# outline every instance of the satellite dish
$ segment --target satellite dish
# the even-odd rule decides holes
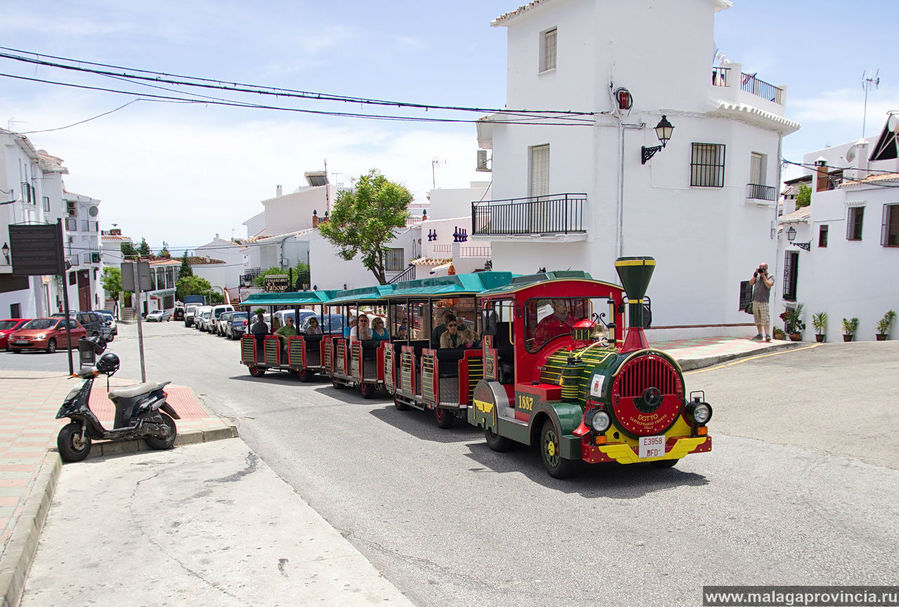
[[[845,155],[846,161],[851,163],[852,162],[853,162],[856,156],[856,145],[852,145],[847,151]]]
[[[895,133],[899,133],[899,115],[894,113],[889,116],[888,122],[888,128],[891,132]]]
[[[93,206],[89,208],[89,214],[92,218],[97,216],[99,212],[97,206]]]

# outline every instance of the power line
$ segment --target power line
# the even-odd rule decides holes
[[[258,104],[244,102],[206,99],[197,99],[136,92],[110,88],[63,82],[4,73],[0,73],[0,77],[50,84],[64,87],[113,93],[161,101],[213,105],[251,109],[261,109],[338,117],[344,117],[377,120],[415,122],[446,123],[464,123],[475,124],[480,123],[543,126],[593,126],[593,121],[584,121],[584,119],[560,117],[556,119],[569,122],[543,122],[537,123],[526,121],[507,120],[461,119],[402,116],[329,111]]]
[[[22,62],[61,69],[103,76],[156,82],[202,88],[321,101],[328,101],[431,110],[440,110],[517,115],[532,114],[555,118],[567,116],[595,116],[596,112],[589,112],[569,110],[536,110],[442,105],[339,95],[327,93],[226,81],[209,78],[183,75],[81,60],[0,46],[0,50],[31,55],[35,58],[0,52],[0,57]],[[81,65],[68,65],[37,58],[42,57]],[[95,69],[84,67],[84,64],[108,69]],[[128,71],[121,73],[112,73],[109,69]]]
[[[125,108],[132,104],[143,100],[139,98],[128,102],[114,109],[97,115],[71,124],[59,127],[47,129],[29,131],[16,133],[20,135],[25,135],[57,131],[62,130],[86,123],[99,118],[109,115]]]

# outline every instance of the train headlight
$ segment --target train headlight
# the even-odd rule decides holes
[[[589,426],[594,432],[603,433],[611,426],[611,419],[608,413],[599,409],[590,409],[585,415],[585,425]]]
[[[707,403],[696,398],[686,406],[685,412],[688,419],[696,425],[706,425],[712,417],[712,407]]]

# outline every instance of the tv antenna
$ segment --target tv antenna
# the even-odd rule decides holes
[[[870,69],[863,72],[862,81],[862,85],[865,92],[863,119],[863,129],[862,138],[865,138],[866,115],[868,94],[870,90],[877,90],[879,86],[879,69]]]

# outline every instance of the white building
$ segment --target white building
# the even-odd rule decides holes
[[[747,316],[739,310],[739,285],[760,261],[773,258],[776,251],[777,190],[781,139],[800,126],[784,117],[785,90],[744,72],[740,63],[713,66],[715,13],[732,5],[728,0],[684,0],[677,2],[586,0],[537,0],[497,18],[492,25],[508,29],[508,74],[506,107],[593,112],[567,121],[577,126],[501,124],[515,118],[508,115],[489,115],[478,124],[478,144],[493,151],[493,199],[475,205],[471,239],[492,242],[493,269],[529,273],[540,269],[584,269],[600,280],[619,281],[612,265],[617,256],[652,255],[658,262],[648,294],[652,299],[654,340],[704,334],[746,335],[750,329]],[[670,141],[644,164],[643,149],[660,145],[654,128],[664,116],[674,128]]]
[[[22,277],[13,275],[8,227],[13,224],[38,223],[55,223],[64,215],[62,175],[68,172],[61,160],[35,148],[27,137],[0,128],[0,202],[4,203],[0,208],[0,303],[0,316],[30,318],[47,315],[58,310],[61,305],[62,293],[58,278],[53,276],[40,276]]]
[[[103,309],[107,301],[100,280],[100,273],[102,266],[102,257],[99,226],[99,209],[100,201],[86,196],[64,191],[63,200],[66,205],[65,230],[65,239],[64,248],[70,267],[68,271],[66,284],[69,291],[68,296],[71,309],[84,310]]]
[[[215,290],[228,292],[230,297],[238,297],[238,291],[248,260],[248,248],[234,241],[221,238],[217,233],[214,239],[208,243],[198,247],[193,252],[193,257],[189,260],[194,275],[207,280]]]
[[[778,304],[771,312],[774,318],[787,307],[803,303],[806,328],[804,339],[811,340],[814,333],[811,320],[813,314],[823,312],[828,314],[827,341],[841,340],[843,318],[859,318],[859,326],[855,340],[874,340],[876,322],[889,310],[899,311],[899,143],[899,114],[893,114],[879,136],[812,152],[804,156],[803,163],[811,177],[812,205],[782,216],[778,255],[782,271],[776,293]]]

